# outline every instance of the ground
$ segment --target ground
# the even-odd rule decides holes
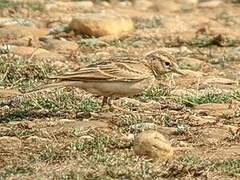
[[[134,7],[134,3],[126,4],[103,4],[99,1],[90,9],[81,12],[97,12],[103,9],[130,16],[134,22],[135,30],[118,38],[95,38],[77,35],[71,32],[64,32],[52,35],[57,39],[62,38],[78,43],[79,47],[72,52],[56,49],[63,59],[40,60],[31,56],[14,56],[10,53],[2,53],[0,60],[0,86],[2,92],[0,102],[0,179],[153,179],[238,179],[240,175],[240,94],[239,86],[240,48],[240,4],[236,1],[225,1],[215,7],[201,7],[185,4],[180,1],[173,1],[168,5],[169,1],[155,1],[159,4],[144,10]],[[177,58],[179,66],[184,72],[184,76],[169,74],[165,76],[153,87],[140,95],[118,99],[112,102],[123,108],[132,110],[132,114],[108,109],[101,109],[101,99],[76,88],[61,88],[43,91],[23,96],[9,97],[5,90],[10,94],[28,91],[48,82],[47,76],[74,70],[85,65],[111,57],[112,59],[131,54],[141,59],[145,53],[158,48],[164,48]],[[149,129],[154,129],[162,133],[169,141],[174,149],[174,157],[168,161],[154,161],[145,157],[139,157],[133,151],[134,137],[140,132]],[[45,8],[50,2],[19,4],[12,1],[0,1],[1,17],[22,17],[32,19],[41,28],[52,28],[47,25],[52,19],[45,16]],[[74,14],[70,8],[65,11],[49,12],[51,16],[65,16]],[[14,43],[12,39],[2,38],[3,45]],[[63,25],[64,23],[53,22],[52,26]],[[37,43],[31,46],[43,47]]]

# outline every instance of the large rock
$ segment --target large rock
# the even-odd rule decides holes
[[[114,36],[119,36],[124,33],[132,31],[134,28],[132,20],[128,17],[124,16],[114,13],[90,13],[88,14],[84,14],[78,17],[73,18],[69,25],[72,30],[77,34],[81,34],[85,35],[98,37],[105,36],[113,35]]]
[[[139,134],[135,139],[134,146],[133,148],[135,153],[140,156],[145,156],[152,159],[157,160],[168,160],[172,158],[173,154],[173,149],[170,144],[169,142],[163,135],[156,131],[150,130],[149,131],[145,131]]]

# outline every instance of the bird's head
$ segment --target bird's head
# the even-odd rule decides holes
[[[174,57],[170,54],[165,51],[158,49],[160,50],[155,50],[147,53],[146,55],[145,53],[145,59],[150,66],[155,76],[158,77],[162,75],[167,73],[171,73],[171,72],[183,75],[183,73],[179,70],[178,65],[177,65]]]

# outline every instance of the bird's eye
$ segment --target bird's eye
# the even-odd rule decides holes
[[[170,62],[165,62],[166,67],[167,66],[170,66]]]

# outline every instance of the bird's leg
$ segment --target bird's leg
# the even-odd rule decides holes
[[[101,108],[102,108],[106,105],[104,104],[108,104],[108,97],[104,96],[102,102]]]

